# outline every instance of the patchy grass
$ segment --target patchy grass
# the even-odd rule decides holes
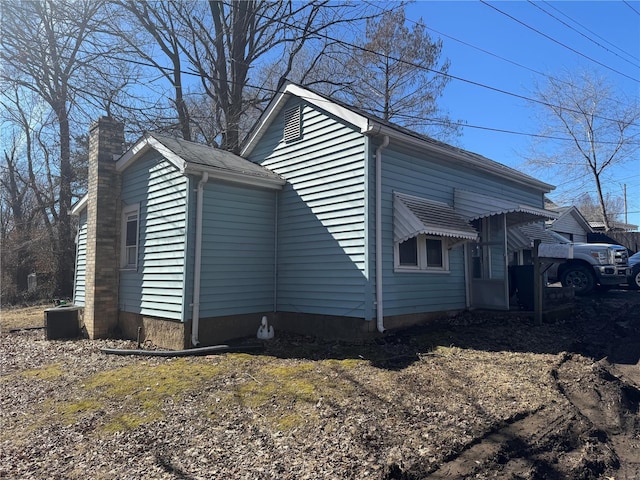
[[[53,364],[49,365],[46,365],[42,367],[22,371],[19,374],[27,378],[42,380],[53,380],[63,376],[65,373],[61,365],[59,364]]]

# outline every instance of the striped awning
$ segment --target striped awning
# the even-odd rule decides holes
[[[393,206],[394,210],[394,242],[402,242],[419,234],[440,236],[466,240],[477,240],[477,233],[465,219],[448,204],[405,194],[394,192]]]
[[[506,215],[507,226],[513,226],[536,222],[548,219],[554,219],[558,217],[557,213],[541,208],[520,204],[514,201],[497,198],[477,193],[456,189],[454,193],[454,204],[456,212],[469,221],[489,217],[495,215]]]

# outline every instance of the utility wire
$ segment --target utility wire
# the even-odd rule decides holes
[[[318,34],[318,36],[336,43],[371,54],[377,55],[386,59],[391,60],[411,66],[415,68],[427,71],[435,75],[439,75],[493,91],[499,93],[507,95],[551,108],[559,109],[560,108],[565,111],[581,115],[585,113],[579,110],[568,108],[565,106],[557,105],[538,99],[519,94],[478,82],[430,68],[425,66],[406,61],[406,60],[377,52],[344,40],[333,37],[327,34]],[[272,19],[289,27],[296,29],[303,30],[303,28],[299,26],[288,24],[284,20]],[[618,122],[620,120],[597,115],[593,115],[593,118],[614,122]],[[634,126],[640,126],[640,124],[633,123]],[[484,0],[479,0],[484,3]]]
[[[490,4],[484,0],[480,0],[481,3],[491,8],[521,25],[533,31],[555,43],[575,53],[580,56],[589,60],[609,70],[633,81],[640,82],[640,79],[634,78],[599,61],[590,57],[587,55],[563,43],[533,27],[511,15]]]
[[[612,47],[624,54],[635,61],[637,57],[616,45],[607,39],[601,36],[595,32],[560,10],[555,6],[545,0],[542,0],[542,3],[544,3],[549,7],[557,12],[577,25],[592,35],[596,37],[605,43],[609,44]]]
[[[323,35],[326,39],[338,42],[345,46],[361,49],[366,52],[382,56],[388,59],[404,63],[433,73],[476,86],[545,106],[553,108],[560,108],[571,113],[582,114],[581,111],[563,107],[547,102],[511,92],[467,79],[446,73],[390,56],[384,55],[379,53],[345,41],[336,39],[327,35]],[[141,61],[126,58],[124,59],[114,56],[106,56],[109,58],[116,60],[129,62],[137,65],[173,71],[173,69],[166,67],[162,67]],[[278,93],[278,90],[271,88],[262,86],[258,86],[247,83],[246,86],[250,88],[254,88],[273,93]],[[620,120],[601,116],[594,115],[595,118],[612,122],[617,122]],[[200,77],[200,73],[188,71],[180,70],[181,74]],[[503,129],[503,133],[512,133],[522,135],[536,136],[536,134],[529,134],[522,132],[511,132]],[[493,129],[489,127],[484,127],[488,130],[501,131],[500,129]],[[555,139],[566,140],[561,137],[554,137]],[[615,142],[597,142],[600,143],[617,143]],[[633,123],[634,126],[640,126],[640,124]],[[471,128],[481,128],[479,125]],[[210,80],[216,80],[215,78],[209,77]],[[543,138],[554,138],[550,137],[540,136]],[[466,126],[464,123],[459,125]],[[288,25],[294,27],[296,26]]]
[[[625,4],[632,10],[637,14],[640,16],[640,11],[636,10],[627,0],[623,0],[624,5]]]
[[[610,53],[618,57],[622,60],[628,63],[636,68],[640,68],[640,64],[634,63],[629,60],[624,58],[593,39],[587,35],[579,31],[572,26],[557,17],[540,6],[538,2],[535,2],[531,0],[527,0],[529,4],[533,6],[546,14],[571,30],[574,31],[583,37]]]
[[[571,82],[548,74],[535,69],[482,48],[460,39],[444,33],[426,25],[423,22],[422,26],[426,29],[440,36],[456,42],[508,63],[531,72],[547,79],[568,85],[572,85]],[[610,99],[614,102],[620,105],[624,102],[614,99]],[[417,26],[417,21],[410,19],[406,20]],[[367,2],[370,5],[375,7],[378,5]],[[383,12],[387,11],[381,8],[383,7],[378,7]],[[628,61],[624,57],[623,60]],[[611,44],[616,48],[615,45]]]

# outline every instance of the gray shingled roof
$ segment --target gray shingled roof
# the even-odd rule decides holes
[[[283,180],[279,175],[260,165],[252,162],[231,152],[218,149],[205,145],[185,140],[180,138],[158,133],[148,133],[147,135],[153,138],[170,150],[176,155],[192,166],[197,165],[245,175],[277,180]]]
[[[477,239],[477,233],[469,223],[450,206],[444,203],[395,192],[394,197],[394,241],[401,242],[419,234],[434,235],[463,239],[473,240]]]

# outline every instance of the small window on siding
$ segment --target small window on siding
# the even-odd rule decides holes
[[[137,269],[139,229],[139,204],[123,207],[122,214],[121,239],[121,268],[134,270]]]
[[[284,142],[290,142],[298,140],[302,137],[301,118],[301,108],[299,104],[298,106],[288,109],[284,113]]]
[[[444,268],[443,255],[443,243],[441,239],[431,238],[425,238],[426,250],[426,268]]]
[[[403,242],[395,244],[395,271],[399,272],[406,271],[439,272],[449,272],[447,243],[442,237],[430,236],[420,234],[415,237],[410,238]]]
[[[404,267],[408,267],[412,266],[417,267],[418,263],[417,237],[413,237],[399,244],[398,248],[399,260],[399,265]]]

